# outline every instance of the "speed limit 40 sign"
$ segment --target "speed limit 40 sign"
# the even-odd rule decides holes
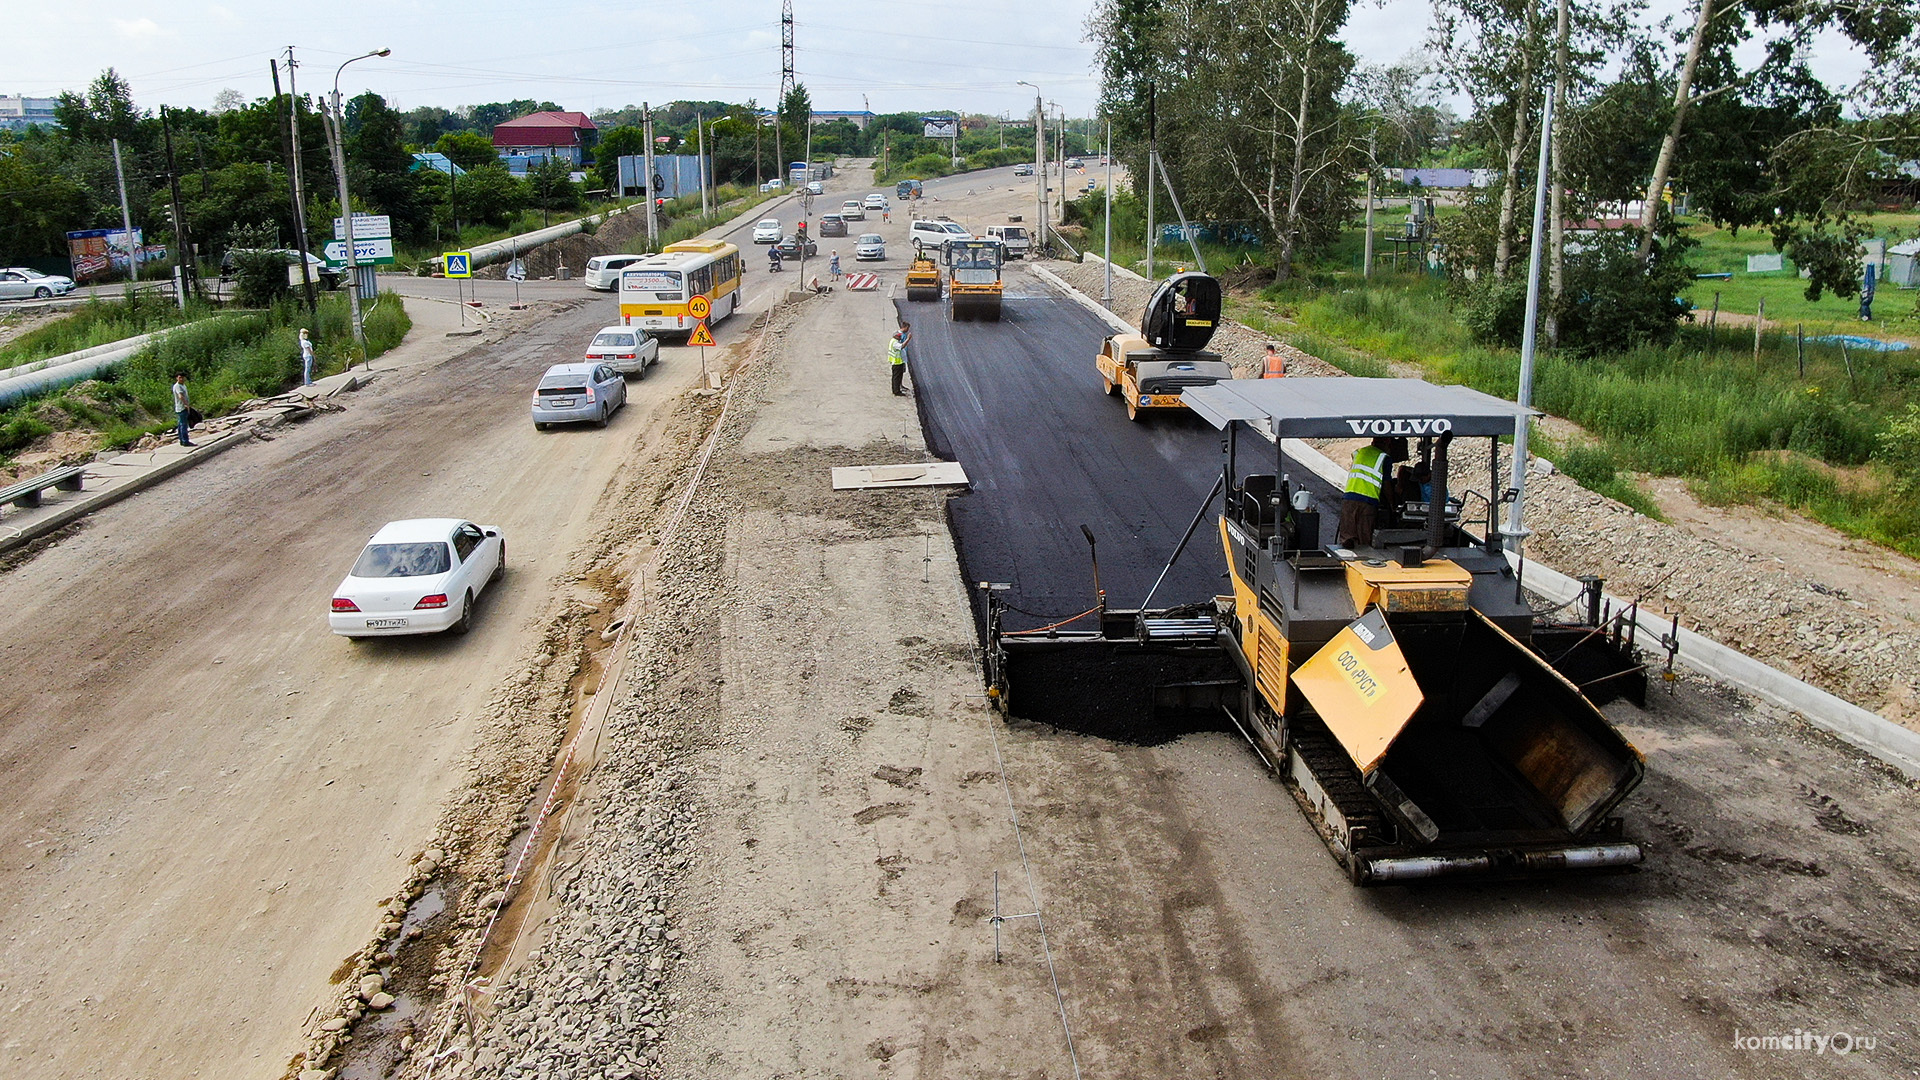
[[[704,320],[709,317],[711,306],[707,296],[695,294],[688,302],[688,312],[691,317],[697,320]]]

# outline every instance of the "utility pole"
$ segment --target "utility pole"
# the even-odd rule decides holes
[[[1558,348],[1560,335],[1558,313],[1564,290],[1564,216],[1563,206],[1561,117],[1564,111],[1569,74],[1568,42],[1569,32],[1569,0],[1558,0],[1555,61],[1556,71],[1553,93],[1554,124],[1550,131],[1551,142],[1549,204],[1549,303],[1545,319],[1546,336],[1550,347]],[[1702,0],[1710,6],[1711,0]]]
[[[1526,296],[1517,403],[1524,409],[1530,406],[1534,370],[1536,331],[1539,301],[1544,225],[1546,211],[1551,133],[1555,119],[1554,101],[1549,97],[1543,118],[1538,160],[1528,283]],[[1522,416],[1516,419],[1510,485],[1515,493],[1504,530],[1506,546],[1517,554],[1528,532],[1523,525],[1523,495],[1528,453],[1529,418]]]
[[[1034,248],[1044,246],[1046,242],[1046,229],[1044,116],[1041,89],[1036,85],[1021,79],[1017,84],[1032,87],[1036,90],[1034,116],[1035,144],[1036,220]]]
[[[1064,210],[1066,201],[1067,183],[1066,157],[1064,153],[1066,120],[1064,109],[1055,102],[1050,102],[1060,114],[1060,122],[1056,127],[1056,157],[1059,163],[1060,177],[1060,222],[1064,223]]]
[[[703,220],[710,214],[709,205],[706,162],[708,150],[708,139],[703,115],[696,113],[697,148],[696,165],[700,190]]]
[[[190,281],[191,251],[190,232],[182,204],[177,169],[171,136],[170,120],[167,108],[162,105],[160,112],[168,173],[168,180],[172,213],[174,221],[175,271],[176,301],[181,310],[185,310]]]
[[[644,164],[646,175],[643,181],[646,193],[646,222],[649,251],[657,251],[658,225],[658,196],[654,182],[655,171],[653,119],[649,103],[643,102]]]
[[[390,55],[390,49],[383,48],[350,58],[337,68],[332,97],[332,114],[329,126],[337,181],[346,266],[349,279],[349,300],[354,340],[363,363],[371,364],[366,349],[361,298],[361,276],[355,250],[355,237],[344,152],[344,113],[339,85],[340,74],[348,64],[366,58]]]
[[[1377,168],[1376,154],[1377,150],[1376,132],[1370,129],[1369,134],[1367,194],[1363,264],[1363,277],[1370,277],[1374,259],[1374,239],[1375,175]]]
[[[137,253],[134,249],[130,217],[130,211],[119,142],[118,138],[112,138],[112,146],[119,191],[123,222],[123,240],[127,246],[130,282],[137,283],[139,278]]]
[[[317,304],[310,273],[306,265],[304,215],[299,189],[296,182],[293,163],[296,152],[288,122],[291,115],[281,89],[277,61],[270,59],[270,71],[272,75],[276,103],[280,112],[283,155],[287,160],[287,174],[290,202],[297,235],[294,247],[302,253],[300,258],[304,299],[310,318],[317,325]]]
[[[294,47],[290,45],[286,49],[288,78],[290,150],[288,166],[292,191],[294,221],[297,235],[294,247],[300,254],[299,261],[304,294],[310,314],[315,318],[317,328],[317,303],[308,258],[309,236],[305,214],[305,200],[301,162],[302,150],[298,121],[300,103],[295,86],[295,72],[297,65],[293,53]],[[276,99],[278,96],[278,78],[275,74]]]

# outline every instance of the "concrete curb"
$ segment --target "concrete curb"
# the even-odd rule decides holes
[[[1691,669],[1802,715],[1810,723],[1920,781],[1920,734],[1702,635],[1683,628],[1678,633],[1677,661]],[[1583,591],[1578,581],[1539,561],[1528,560],[1522,573],[1519,558],[1508,552],[1507,561],[1522,574],[1525,586],[1559,603],[1570,602]],[[1306,443],[1288,439],[1284,450],[1338,489],[1344,487],[1346,470]],[[1641,609],[1634,620],[1639,632],[1655,641],[1672,632],[1671,619]],[[1615,610],[1624,610],[1630,603],[1608,593]]]
[[[29,524],[10,536],[0,537],[0,553],[7,552],[60,529],[78,519],[155,485],[253,437],[258,425],[249,425],[219,437],[199,448],[199,452],[167,462],[119,486],[101,491],[91,497],[79,500],[55,513]]]

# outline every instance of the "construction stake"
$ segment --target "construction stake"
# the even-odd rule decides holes
[[[1765,304],[1764,297],[1760,299],[1756,317],[1753,354],[1756,370],[1760,362],[1761,339],[1763,331],[1765,318]]]

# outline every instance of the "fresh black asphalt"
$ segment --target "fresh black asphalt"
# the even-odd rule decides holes
[[[1094,358],[1111,329],[1078,302],[1031,286],[1018,297],[1011,279],[1000,322],[949,321],[943,304],[896,300],[896,309],[913,325],[908,374],[931,450],[965,467],[972,490],[949,501],[949,520],[977,616],[984,610],[978,582],[1007,583],[1008,629],[1028,629],[1085,611],[1095,604],[1092,564],[1081,526],[1090,529],[1098,543],[1100,581],[1113,608],[1139,607],[1223,469],[1223,435],[1186,410],[1156,410],[1131,423],[1118,396],[1103,396]],[[1152,600],[1156,608],[1204,601],[1227,588],[1218,530],[1218,498]],[[1271,443],[1243,437],[1238,453],[1272,454]],[[1323,510],[1332,494],[1316,481]]]

